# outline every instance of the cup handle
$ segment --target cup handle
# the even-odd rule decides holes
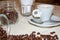
[[[33,9],[32,15],[33,17],[38,18],[39,17],[40,18],[42,13],[39,9],[35,9],[34,11]]]

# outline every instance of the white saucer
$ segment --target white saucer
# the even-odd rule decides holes
[[[57,22],[46,22],[42,24],[38,23],[36,23],[36,22],[31,20],[31,19],[36,20],[31,16],[29,17],[28,22],[33,25],[40,27],[45,27],[43,28],[50,27],[55,27],[60,25],[60,17],[54,16],[54,14],[51,18],[51,20],[55,21],[59,21]],[[39,20],[38,21],[39,23]]]

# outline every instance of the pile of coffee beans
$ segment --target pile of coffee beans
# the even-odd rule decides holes
[[[22,35],[9,35],[8,39],[13,40],[59,40],[58,36],[54,33],[56,32],[52,32],[50,33],[51,35],[48,34],[44,35],[39,33],[41,32],[36,33],[34,30],[29,36],[28,34]],[[54,36],[54,34],[55,34],[55,35]],[[53,35],[53,36],[52,37],[52,35]]]
[[[37,32],[37,34],[34,30],[31,34],[25,34],[21,35],[23,34],[17,35],[7,35],[6,31],[2,29],[4,28],[0,27],[0,40],[59,40],[58,35],[55,34],[55,32],[50,32],[50,34],[45,34],[47,35],[40,34],[40,32]]]
[[[9,11],[8,11],[4,9],[0,9],[0,14],[4,14],[8,17],[10,25],[11,24],[17,23],[16,22],[18,18],[18,14],[15,10]],[[3,20],[2,23],[6,24],[5,20],[4,22]]]
[[[0,40],[7,40],[7,34],[5,30],[3,30],[3,29],[0,25]]]

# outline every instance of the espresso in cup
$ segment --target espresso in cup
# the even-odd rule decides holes
[[[33,10],[32,14],[33,18],[38,18],[39,16],[40,21],[38,22],[42,22],[50,20],[54,9],[54,5],[46,4],[39,4],[41,5],[37,5],[37,9]],[[38,20],[37,19],[37,21],[38,21]]]

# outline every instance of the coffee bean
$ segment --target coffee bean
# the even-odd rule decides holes
[[[40,35],[40,32],[38,32],[37,35]]]
[[[50,32],[50,34],[54,34],[56,32]]]

